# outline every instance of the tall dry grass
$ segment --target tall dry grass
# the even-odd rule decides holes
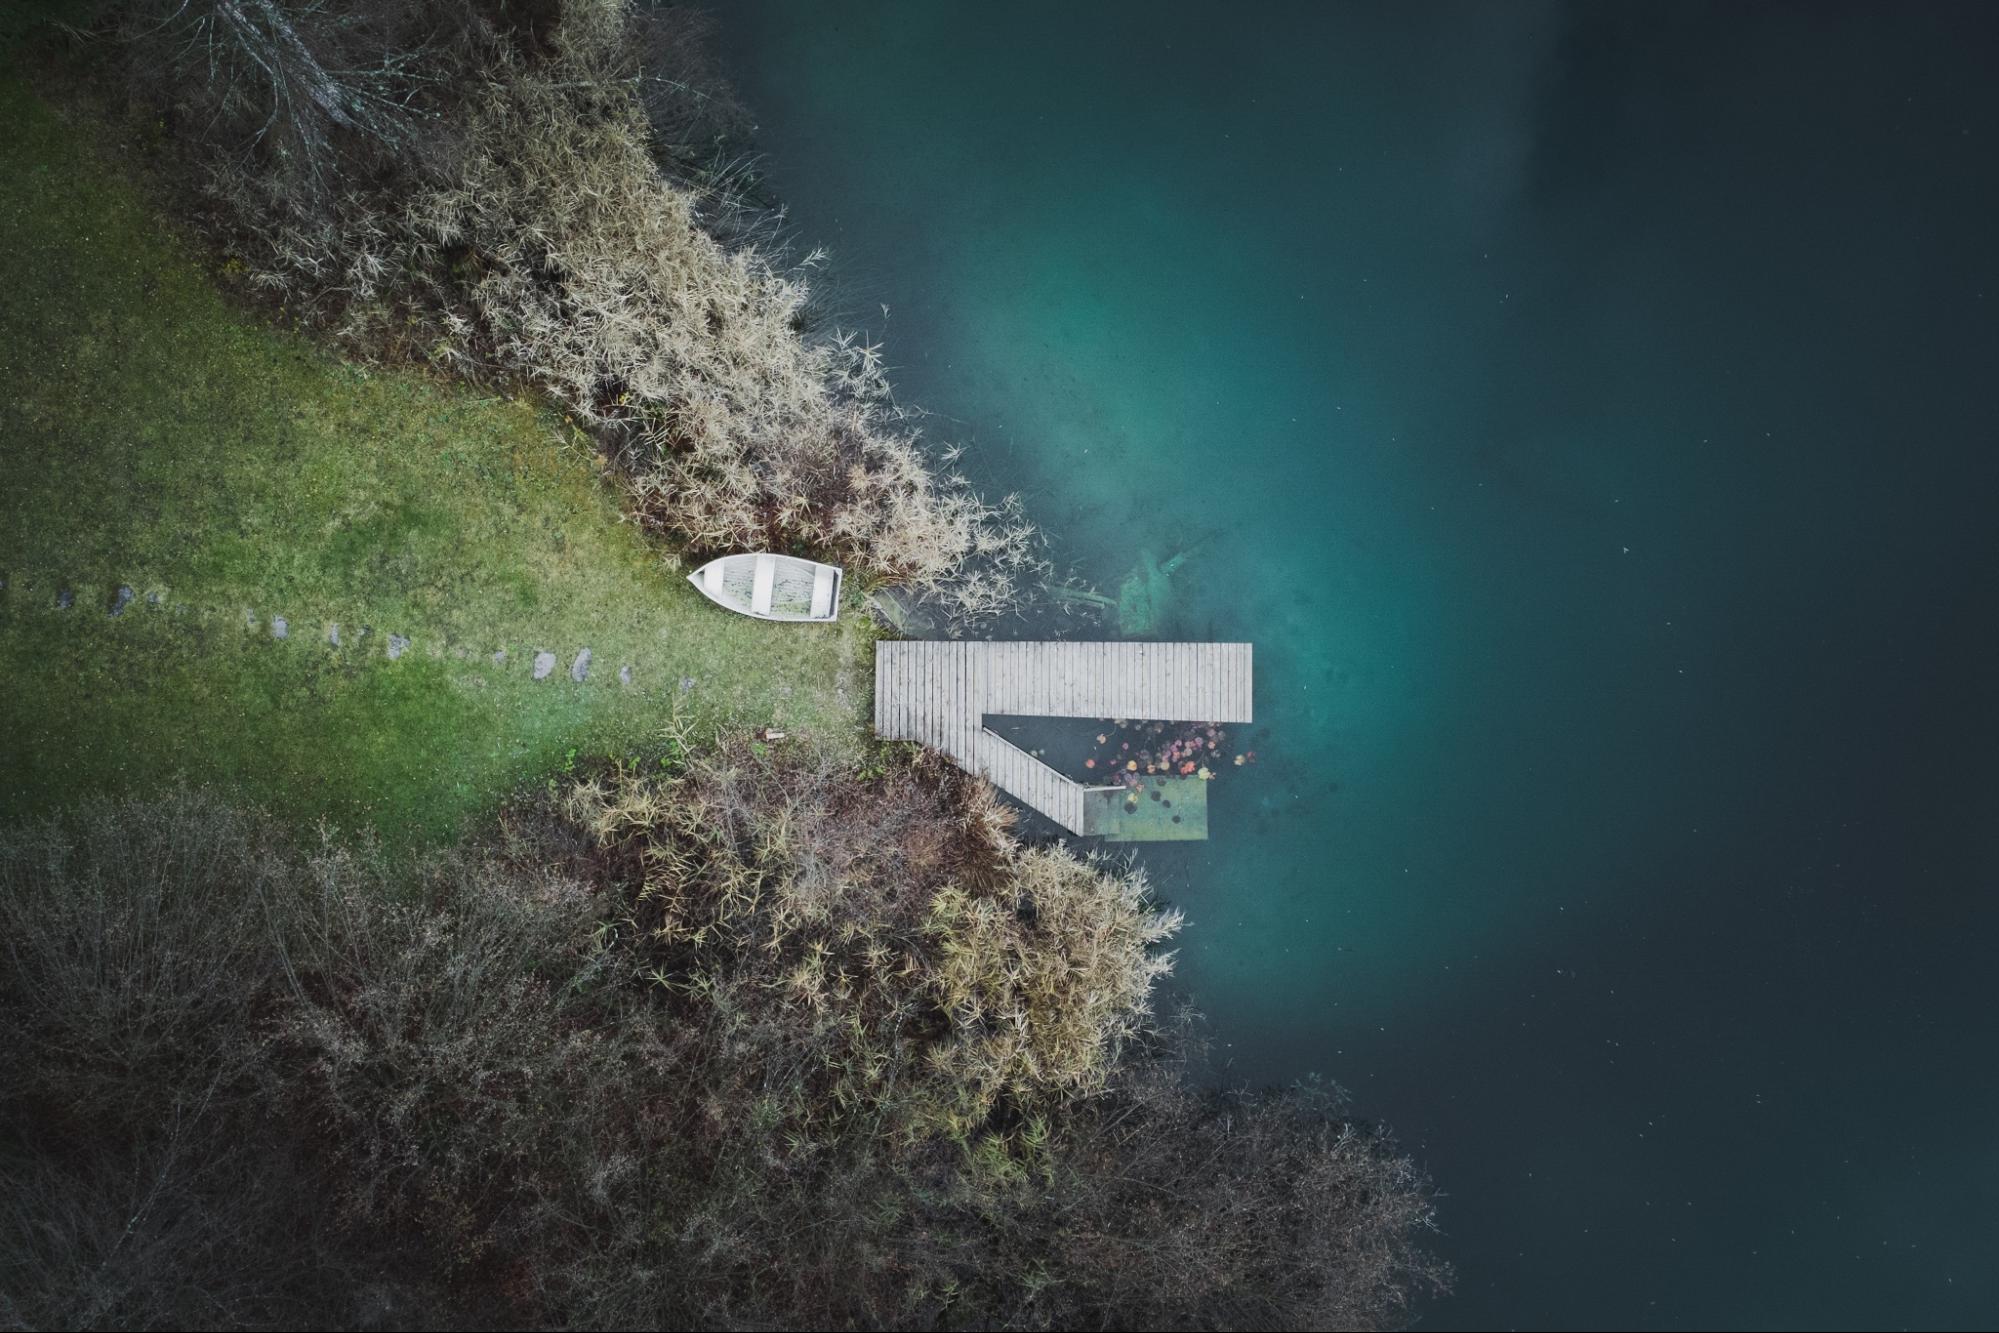
[[[0,834],[0,1038],[12,1059],[0,1088],[0,1321],[12,1326],[463,1327],[1343,1327],[1395,1322],[1442,1273],[1419,1247],[1431,1221],[1428,1188],[1406,1159],[1335,1105],[1295,1097],[1215,1097],[1189,1085],[1145,1011],[1169,920],[1113,869],[1014,847],[990,790],[923,763],[895,762],[868,776],[832,769],[808,753],[733,741],[664,784],[608,773],[566,802],[516,807],[490,839],[421,857],[336,840],[305,848],[211,797],[108,804]]]
[[[928,454],[914,415],[896,403],[878,348],[855,331],[813,329],[809,276],[820,254],[790,265],[751,221],[729,99],[689,81],[710,78],[700,20],[615,0],[566,0],[542,21],[508,28],[470,0],[415,7],[405,0],[172,1],[173,22],[126,25],[134,56],[170,73],[147,84],[177,107],[186,145],[202,163],[213,218],[264,291],[372,356],[415,357],[482,381],[536,386],[620,462],[632,514],[649,530],[694,555],[762,547],[822,555],[852,566],[865,580],[911,587],[956,621],[985,619],[1015,605],[1042,570],[1035,533],[1014,502],[987,503]]]
[[[924,756],[868,780],[818,759],[775,755],[752,741],[736,740],[701,758],[670,783],[620,774],[577,787],[569,812],[642,879],[628,918],[653,955],[654,982],[671,995],[787,1013],[817,1040],[785,1051],[787,1075],[805,1094],[796,1106],[802,1135],[823,1127],[827,1111],[866,1112],[883,1133],[974,1142],[996,1116],[1038,1112],[1104,1088],[1124,1047],[1144,1031],[1153,985],[1172,965],[1158,947],[1178,929],[1179,915],[1150,905],[1141,872],[1054,849],[1022,847],[1010,834],[1011,812],[987,785]]]

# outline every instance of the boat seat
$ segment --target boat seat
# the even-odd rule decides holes
[[[772,603],[777,559],[771,554],[759,554],[755,560],[753,585],[750,610],[755,615],[769,615]]]
[[[810,605],[810,617],[816,619],[827,617],[832,609],[834,590],[837,575],[833,569],[822,567],[815,571],[814,581]]]
[[[723,595],[725,587],[725,570],[720,560],[709,563],[702,571],[703,585],[709,593],[718,597]]]

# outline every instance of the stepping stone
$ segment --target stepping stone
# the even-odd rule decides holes
[[[396,660],[400,658],[410,645],[410,638],[391,633],[388,637],[387,654],[390,660]]]
[[[506,660],[507,654],[505,649],[496,650],[492,655],[492,661],[497,666],[503,666]]]
[[[545,679],[552,673],[556,665],[555,655],[550,651],[540,650],[535,653],[532,674],[532,679],[538,681]]]
[[[74,604],[74,594],[68,587],[60,589],[56,596],[55,603],[57,610],[69,610]]]
[[[340,633],[340,627],[338,623],[333,623],[329,625],[327,638],[330,645],[336,649],[341,646]]]
[[[695,678],[684,676],[678,680],[678,689],[683,692],[691,691],[694,687],[696,683]]]
[[[117,590],[107,613],[110,617],[116,617],[122,614],[135,595],[132,589],[125,585],[120,585]]]
[[[283,640],[288,639],[288,620],[282,616],[274,616],[271,623],[271,634],[274,639]]]
[[[621,685],[630,685],[632,681],[632,671],[630,665],[622,665],[619,670],[618,674],[618,678]]]
[[[585,646],[579,653],[575,659],[570,670],[570,675],[573,682],[582,683],[587,679],[592,650]]]
[[[146,599],[149,604],[153,606],[158,606],[162,604],[162,595],[157,591],[151,591],[146,595]]]

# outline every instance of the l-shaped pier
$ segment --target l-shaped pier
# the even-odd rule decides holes
[[[1104,801],[1089,799],[1090,793],[1122,790],[1115,786],[1086,787],[1008,742],[984,724],[987,715],[1230,723],[1252,722],[1252,645],[1245,643],[1005,642],[885,641],[876,644],[874,728],[882,738],[915,741],[937,750],[1074,834],[1096,834]]]

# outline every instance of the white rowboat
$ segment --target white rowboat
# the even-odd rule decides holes
[[[729,555],[711,561],[689,575],[689,579],[707,598],[730,610],[756,618],[775,621],[824,623],[837,619],[842,571],[837,567],[795,557],[765,553]]]

